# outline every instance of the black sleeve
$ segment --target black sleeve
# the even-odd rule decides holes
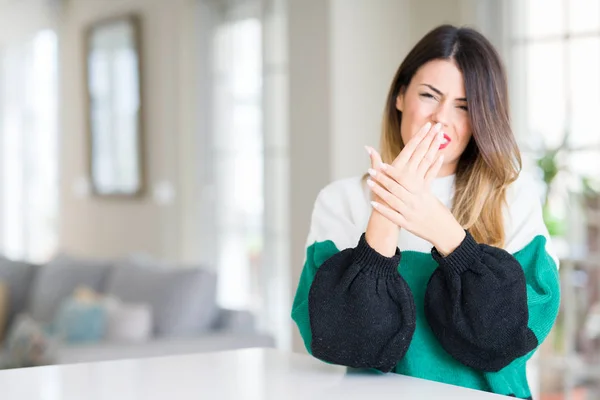
[[[415,305],[409,286],[398,272],[401,255],[398,249],[393,257],[382,256],[369,246],[363,233],[357,247],[339,252],[323,263],[317,272],[309,292],[309,312],[312,337],[311,349],[313,356],[327,362],[357,368],[374,368],[389,373],[404,356],[410,344],[416,325]]]
[[[516,359],[536,348],[538,343],[535,335],[528,327],[529,316],[525,275],[519,262],[509,253],[502,249],[477,243],[467,231],[465,239],[455,251],[443,258],[434,247],[432,251],[433,258],[438,262],[439,268],[435,270],[428,284],[425,297],[425,314],[431,329],[445,350],[458,361],[470,367],[487,372],[497,372]]]

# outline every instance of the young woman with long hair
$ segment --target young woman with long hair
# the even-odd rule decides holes
[[[507,83],[500,57],[488,40],[474,29],[443,25],[427,33],[406,56],[392,82],[385,105],[380,152],[368,147],[372,165],[366,176],[336,181],[321,190],[315,202],[306,249],[306,259],[291,312],[310,354],[329,363],[408,375],[520,398],[532,396],[526,378],[526,363],[548,334],[557,316],[560,299],[558,267],[542,217],[541,205],[530,180],[522,173],[520,153],[510,126]]]

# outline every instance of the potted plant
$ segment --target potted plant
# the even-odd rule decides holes
[[[562,143],[553,149],[543,145],[536,160],[537,167],[541,170],[543,183],[545,183],[546,189],[543,205],[543,217],[546,225],[551,236],[563,236],[566,232],[566,219],[556,212],[551,201],[553,193],[555,181],[560,172],[567,171],[567,167],[562,161],[564,158],[565,153],[569,151],[568,146],[568,139],[569,136],[568,131],[564,136]]]

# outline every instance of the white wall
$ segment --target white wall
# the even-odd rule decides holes
[[[319,0],[288,0],[288,19],[289,95],[289,139],[290,156],[289,160],[290,198],[290,252],[291,272],[290,293],[294,295],[304,258],[304,246],[308,229],[313,202],[319,190],[331,180],[332,176],[330,157],[332,153],[331,124],[330,32],[329,5],[327,1]],[[296,350],[302,349],[302,342],[297,329],[292,328],[292,347]]]
[[[60,57],[62,102],[65,106],[61,111],[62,126],[61,205],[61,249],[70,253],[104,257],[120,256],[132,250],[147,253],[157,257],[176,260],[187,251],[182,236],[192,228],[182,223],[193,193],[189,185],[189,162],[193,162],[194,130],[193,119],[196,89],[193,52],[188,49],[194,48],[195,1],[189,0],[126,0],[118,1],[70,0],[65,3],[60,33],[61,45]],[[122,15],[130,12],[138,13],[142,20],[142,78],[144,109],[143,122],[148,195],[138,200],[117,200],[92,197],[79,187],[86,181],[88,157],[84,101],[85,92],[84,77],[83,31],[87,25],[101,19]],[[173,202],[164,205],[154,198],[153,191],[164,182],[174,190]]]
[[[411,0],[411,14],[410,19],[412,44],[413,44],[435,26],[445,23],[457,24],[458,25],[463,24],[461,13],[461,0]]]
[[[411,5],[409,0],[387,1],[364,1],[330,0],[330,30],[331,40],[329,48],[331,85],[331,135],[332,145],[331,158],[332,180],[364,173],[368,167],[368,158],[364,148],[365,144],[378,147],[383,109],[387,93],[394,74],[404,55],[408,51],[411,39],[410,26]]]

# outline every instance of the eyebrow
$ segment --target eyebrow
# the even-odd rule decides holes
[[[433,91],[437,93],[438,95],[443,96],[443,94],[440,90],[429,84],[424,84],[420,84],[429,88]],[[467,99],[464,97],[460,97],[462,98],[458,98],[455,100],[467,102]]]

